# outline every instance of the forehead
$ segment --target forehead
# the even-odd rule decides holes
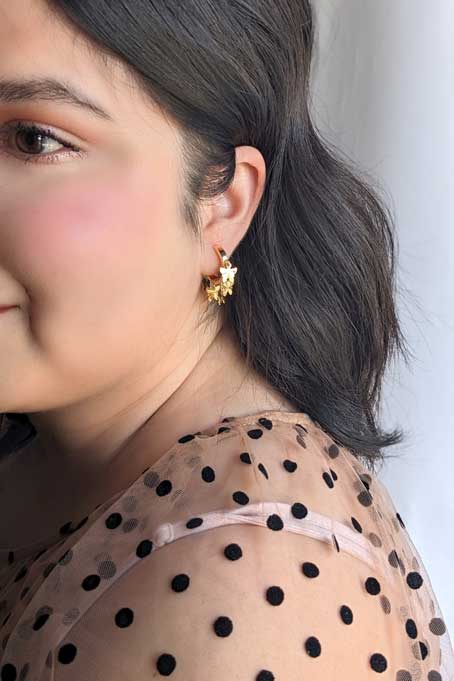
[[[54,79],[74,87],[77,91],[86,93],[87,97],[95,100],[121,122],[122,117],[146,111],[148,119],[151,112],[158,113],[151,100],[146,96],[124,64],[103,52],[52,10],[44,0],[0,0],[0,80]]]

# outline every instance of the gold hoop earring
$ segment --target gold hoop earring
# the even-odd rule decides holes
[[[219,305],[224,304],[226,299],[227,295],[232,295],[235,275],[238,268],[232,268],[232,265],[225,252],[220,246],[214,246],[221,263],[219,270],[220,275],[204,275],[202,281],[203,286],[210,302],[215,302]]]

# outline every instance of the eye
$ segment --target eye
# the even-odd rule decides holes
[[[26,163],[33,162],[58,162],[62,156],[71,156],[75,155],[80,157],[84,154],[80,149],[59,137],[50,129],[34,124],[26,124],[23,122],[19,121],[12,124],[8,124],[0,129],[0,152],[8,155],[12,155],[9,151],[5,151],[4,147],[11,147],[16,148],[24,155],[18,159]],[[49,140],[69,150],[64,153],[49,153],[45,154],[39,153],[54,145],[49,144]],[[31,155],[26,152],[32,151]]]

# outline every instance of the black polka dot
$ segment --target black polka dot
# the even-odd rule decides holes
[[[332,458],[334,459],[335,458],[339,455],[339,449],[337,445],[333,443],[334,444],[331,444],[328,450],[328,455]]]
[[[397,671],[396,676],[396,681],[412,681],[413,677],[409,671],[407,670],[402,669]],[[430,674],[429,676],[429,681],[430,681]]]
[[[159,496],[163,496],[167,495],[171,492],[172,488],[172,482],[168,480],[164,480],[160,482],[156,488],[156,494]]]
[[[156,487],[159,481],[159,476],[157,472],[155,471],[151,471],[147,473],[143,479],[143,482],[145,486],[152,489]]]
[[[388,562],[389,562],[391,566],[397,568],[399,565],[399,557],[395,549],[394,549],[389,553],[388,558]]]
[[[315,636],[310,636],[305,642],[305,649],[308,655],[312,657],[318,657],[321,653],[321,645],[319,641]]]
[[[329,488],[333,488],[334,487],[334,483],[329,473],[325,472],[324,471],[323,476],[322,476],[326,484]]]
[[[77,649],[75,645],[71,643],[64,644],[59,650],[57,659],[59,663],[65,664],[69,664],[73,662],[77,654]]]
[[[59,531],[62,536],[66,536],[72,534],[74,530],[73,530],[71,521],[69,521],[61,526],[59,530]]]
[[[263,417],[258,420],[261,425],[269,430],[271,430],[273,426],[272,421],[269,419],[265,417]]]
[[[229,636],[232,632],[233,628],[233,624],[230,618],[223,616],[219,616],[215,621],[213,626],[215,632],[217,636],[221,637],[225,637]]]
[[[190,441],[194,440],[195,436],[194,434],[187,434],[183,436],[178,440],[178,443],[182,443],[183,444]]]
[[[406,620],[405,629],[406,627],[406,632],[410,638],[415,639],[417,636],[417,628],[416,624],[414,620],[410,618]]]
[[[49,576],[49,575],[53,570],[57,564],[56,562],[50,562],[45,568],[43,572],[43,577],[46,578]]]
[[[49,619],[50,615],[49,613],[43,613],[37,617],[34,623],[32,628],[36,631],[42,628],[47,621]]]
[[[294,502],[291,507],[291,511],[294,517],[298,519],[303,519],[301,518],[307,517],[306,516],[308,512],[307,507],[303,504],[298,502]]]
[[[101,580],[100,579],[99,575],[97,575],[91,574],[84,578],[82,582],[82,588],[86,591],[90,591],[97,588],[99,585]]]
[[[223,426],[219,428],[217,432],[219,434],[223,432],[230,432],[231,428],[227,426]]]
[[[276,514],[271,514],[267,519],[267,527],[270,529],[275,531],[282,530],[284,526],[282,519]]]
[[[442,678],[439,672],[438,672],[434,670],[430,670],[428,674],[428,681],[442,681]]]
[[[387,670],[388,664],[385,656],[380,653],[375,653],[370,656],[370,665],[375,672],[384,672],[386,668]]]
[[[380,593],[381,588],[380,584],[377,579],[373,577],[370,577],[366,579],[365,586],[368,593],[374,595]]]
[[[330,468],[331,475],[334,481],[335,481],[339,478],[338,477],[336,473],[333,469]]]
[[[101,562],[98,567],[98,573],[101,578],[106,579],[110,579],[116,575],[117,569],[115,564],[112,560],[108,559]]]
[[[139,524],[139,519],[137,518],[128,518],[123,524],[122,529],[124,533],[130,532],[136,528]]]
[[[297,431],[297,435],[296,440],[299,445],[306,449],[308,448],[304,439],[305,435],[308,432],[302,432],[297,429],[303,427],[298,424],[295,424],[295,428]]]
[[[429,629],[434,635],[439,636],[445,634],[447,630],[446,625],[442,618],[438,617],[431,618],[429,625]]]
[[[310,578],[314,578],[318,576],[319,574],[319,569],[314,563],[310,562],[304,562],[302,565],[302,571],[304,575]]]
[[[143,558],[150,554],[152,550],[153,546],[153,544],[151,540],[142,540],[138,545],[136,549],[136,554],[139,558]]]
[[[353,619],[353,614],[351,609],[347,606],[346,605],[342,605],[339,612],[340,612],[340,616],[343,622],[348,625],[352,623]]]
[[[242,491],[237,491],[232,494],[232,496],[233,500],[237,503],[241,505],[245,505],[249,503],[249,498],[247,494]]]
[[[284,593],[282,589],[278,586],[272,586],[267,589],[266,594],[266,599],[270,604],[275,606],[279,605],[283,602],[284,598]]]
[[[382,546],[382,542],[379,536],[374,533],[375,532],[370,532],[368,536],[369,539],[373,546],[377,547],[381,547]]]
[[[247,430],[247,435],[252,439],[258,439],[263,436],[263,431],[260,429],[252,429],[248,431]]]
[[[75,532],[83,526],[88,520],[88,516],[85,516],[75,527],[73,531]]]
[[[116,512],[109,515],[105,522],[105,525],[107,529],[115,529],[121,525],[122,521],[122,516],[120,513]]]
[[[204,481],[210,483],[214,481],[215,479],[215,472],[212,467],[208,466],[206,466],[202,469],[201,474],[201,476]]]
[[[265,467],[262,463],[259,463],[258,466],[259,471],[263,474],[266,479],[269,479],[269,476],[267,471]]]
[[[120,628],[125,628],[131,625],[133,621],[134,617],[134,613],[131,609],[127,607],[123,607],[116,613],[115,618],[115,624]]]
[[[17,677],[17,672],[15,666],[11,664],[7,663],[7,664],[3,665],[1,669],[1,681],[16,681]]]
[[[233,561],[237,560],[243,556],[241,547],[237,544],[233,543],[230,543],[224,550],[224,554],[226,558]]]
[[[391,611],[391,604],[388,598],[384,595],[383,594],[380,598],[380,603],[382,608],[385,613],[385,614],[389,614]]]
[[[193,529],[198,527],[203,524],[203,519],[198,517],[195,517],[186,522],[186,527],[189,529]]]
[[[183,435],[178,441],[180,444],[184,444],[186,442],[191,442],[191,440],[194,440],[195,436],[193,433],[188,433],[187,435]]]
[[[24,578],[27,574],[28,570],[26,566],[23,566],[18,572],[15,577],[14,582],[17,582]]]
[[[333,533],[332,537],[333,543],[337,552],[340,552],[340,548],[338,542],[338,541],[335,535]]]
[[[244,452],[240,454],[240,459],[243,463],[250,464],[252,463],[250,456],[248,452]]]
[[[297,468],[297,463],[293,461],[287,459],[283,461],[283,466],[287,472],[294,472]]]
[[[378,653],[374,653],[370,658],[370,665],[373,670],[380,673],[385,671],[387,668],[387,663],[386,659],[382,654]]]
[[[69,549],[65,551],[65,552],[57,561],[59,565],[65,565],[69,563],[72,559],[73,557],[73,553],[72,549]]]
[[[413,589],[419,589],[423,583],[423,578],[418,572],[414,571],[408,573],[406,579],[408,585]]]
[[[352,516],[351,519],[354,529],[361,533],[363,531],[361,526],[359,522]]]
[[[255,681],[275,681],[275,677],[273,673],[267,670],[261,670],[256,677]]]
[[[172,579],[171,584],[171,588],[176,592],[181,592],[187,589],[190,583],[190,579],[188,575],[183,573],[177,575]]]
[[[370,493],[366,490],[362,490],[358,495],[357,498],[360,504],[361,504],[366,507],[370,506],[372,502],[372,497]]]
[[[160,675],[165,676],[169,676],[175,670],[176,666],[176,660],[173,655],[164,653],[160,655],[157,661],[156,666],[158,671]]]
[[[406,527],[399,513],[396,512],[396,516],[402,528],[406,529]]]
[[[425,643],[421,641],[419,641],[419,644],[421,656],[423,660],[427,657],[428,653],[428,649]]]
[[[364,486],[368,491],[370,488],[370,479],[368,475],[366,474],[360,474],[359,477],[361,481]]]

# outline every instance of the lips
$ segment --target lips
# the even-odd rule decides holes
[[[0,305],[0,312],[5,311],[12,308],[17,307],[14,305]]]

